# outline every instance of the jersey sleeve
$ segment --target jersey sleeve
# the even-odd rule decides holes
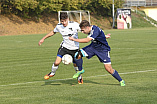
[[[99,34],[102,30],[101,29],[97,27],[93,27],[90,33],[87,37],[89,37],[93,39],[91,40],[95,40],[95,39]]]
[[[59,26],[56,26],[53,31],[55,32],[59,32],[60,31],[56,28]]]

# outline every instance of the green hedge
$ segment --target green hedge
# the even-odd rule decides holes
[[[4,14],[11,13],[25,17],[30,17],[35,16],[39,17],[44,13],[48,13],[57,12],[61,10],[88,10],[92,13],[100,15],[106,15],[110,16],[112,13],[111,14],[112,8],[112,0],[1,0],[0,5],[1,13]],[[120,8],[123,2],[123,0],[114,0],[115,2],[115,11],[116,9],[116,8]]]

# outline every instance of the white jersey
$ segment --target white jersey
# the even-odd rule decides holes
[[[58,23],[56,27],[55,27],[53,31],[55,32],[59,32],[62,36],[63,38],[63,42],[62,40],[61,46],[62,46],[70,50],[74,50],[79,49],[79,43],[71,40],[69,40],[69,36],[71,36],[75,38],[76,39],[78,39],[78,30],[80,30],[79,24],[77,22],[73,22],[69,21],[67,26],[65,27],[60,23],[59,25]]]

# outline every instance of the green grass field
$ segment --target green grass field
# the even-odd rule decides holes
[[[139,28],[141,29],[119,30],[106,30],[105,33],[111,33],[111,39],[108,39],[109,44],[111,47],[111,52],[110,54],[112,62],[112,67],[117,70],[126,83],[126,87],[120,87],[119,82],[106,72],[104,68],[102,63],[100,63],[96,56],[89,60],[84,57],[84,65],[85,73],[83,74],[84,80],[84,84],[82,85],[77,84],[77,80],[71,78],[75,72],[72,65],[64,65],[61,63],[57,71],[55,76],[46,81],[44,80],[43,76],[51,71],[51,67],[56,57],[56,54],[62,40],[61,34],[56,34],[56,35],[48,39],[39,47],[37,42],[46,34],[28,35],[6,36],[0,36],[0,103],[3,104],[156,104],[157,100],[157,63],[156,65],[157,57],[157,28]],[[90,43],[81,43],[80,46],[81,48],[85,46]],[[86,35],[80,33],[79,37],[81,38],[86,37]]]

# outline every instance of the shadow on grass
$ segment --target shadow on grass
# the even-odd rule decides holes
[[[78,83],[76,79],[70,79],[66,80],[48,80],[44,82],[46,83],[41,86],[51,85],[54,86],[67,85],[72,85],[70,86],[78,85]],[[119,84],[105,83],[100,83],[89,80],[84,80],[84,84],[90,84],[103,85],[111,85],[114,86],[112,85],[116,86],[114,85],[119,86]]]
[[[41,86],[50,85],[58,86],[64,84],[73,85],[77,85],[78,83],[79,82],[75,79],[71,79],[67,80],[48,80],[44,82],[46,83]],[[88,80],[85,80],[84,83],[88,83],[97,84],[101,84],[99,83]]]

